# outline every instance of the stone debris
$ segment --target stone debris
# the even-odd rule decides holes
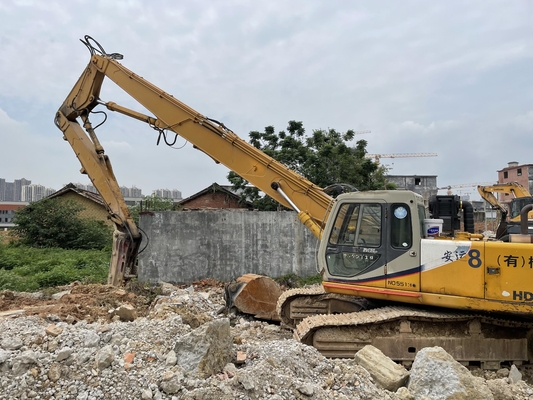
[[[409,391],[417,398],[442,399],[457,399],[462,398],[472,400],[492,400],[494,397],[489,387],[484,379],[472,375],[468,369],[455,360],[445,351],[439,347],[428,347],[418,351],[412,366],[408,387]]]
[[[522,374],[520,373],[515,365],[512,365],[508,375],[509,382],[512,384],[518,383],[518,382],[522,380]]]
[[[223,318],[224,319],[214,320],[203,325],[183,337],[178,338],[174,349],[177,359],[177,363],[189,373],[196,373],[203,377],[209,376],[218,372],[233,358],[232,338],[230,332],[230,326],[229,319]]]
[[[371,345],[367,345],[355,354],[355,360],[368,371],[377,384],[390,391],[397,391],[400,387],[405,386],[410,373],[402,366],[396,363],[386,356],[378,349]]]
[[[136,319],[137,317],[135,309],[135,307],[129,304],[123,304],[114,310],[113,309],[113,314],[118,317],[121,321],[132,321]]]
[[[67,291],[62,291],[55,293],[51,295],[51,298],[55,300],[59,300],[64,296],[69,294],[72,292],[69,290],[65,290]]]
[[[274,400],[295,399],[325,400],[330,399],[383,399],[388,400],[477,399],[520,400],[533,398],[533,389],[528,384],[527,370],[511,366],[495,371],[470,371],[458,363],[439,347],[427,348],[419,351],[405,380],[407,371],[370,346],[358,352],[353,359],[327,359],[312,347],[304,345],[292,339],[292,333],[278,325],[233,313],[222,316],[219,312],[224,303],[222,287],[203,287],[200,291],[191,286],[184,290],[167,283],[164,295],[158,296],[146,313],[138,313],[134,320],[105,319],[108,308],[116,309],[119,305],[108,306],[99,321],[68,318],[67,314],[20,315],[15,318],[0,319],[0,400],[17,399],[71,399],[76,400],[121,399],[168,400],[191,399],[199,400],[266,399]],[[376,372],[380,369],[390,374],[393,378],[385,378]],[[129,294],[125,291],[116,294],[128,299]]]
[[[45,333],[48,335],[53,336],[55,337],[60,335],[63,329],[55,325],[50,325],[45,329]]]
[[[239,364],[243,364],[246,360],[247,358],[247,354],[246,353],[241,351],[237,351],[236,358],[236,364],[241,365]]]

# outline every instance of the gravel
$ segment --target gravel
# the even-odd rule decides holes
[[[71,399],[84,400],[107,399],[304,399],[408,399],[409,394],[404,387],[395,394],[378,387],[365,369],[358,365],[354,359],[333,360],[325,358],[313,348],[294,341],[290,332],[276,325],[233,314],[228,316],[220,313],[224,305],[222,289],[217,287],[198,291],[191,287],[187,289],[177,289],[153,302],[148,314],[129,322],[120,321],[118,317],[97,322],[77,321],[55,315],[0,318],[0,399]],[[192,332],[199,326],[211,320],[230,317],[233,343],[233,357],[221,371],[205,378],[179,364],[175,349],[178,339]],[[514,399],[525,399],[533,395],[531,388],[522,381],[510,386],[504,372],[500,371],[490,382],[492,393],[497,392],[502,400],[510,392]]]

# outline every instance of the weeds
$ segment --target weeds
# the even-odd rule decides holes
[[[68,284],[74,281],[80,281],[84,283],[106,283],[109,267],[110,251],[96,250],[67,250],[55,248],[40,249],[23,246],[0,245],[0,290],[35,291],[45,288]]]
[[[288,288],[297,288],[309,285],[320,283],[322,282],[320,274],[315,275],[307,277],[300,277],[295,274],[288,274],[274,279],[279,285]]]

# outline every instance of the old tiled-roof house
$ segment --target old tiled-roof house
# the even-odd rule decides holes
[[[72,200],[81,205],[84,209],[79,214],[80,217],[89,219],[102,221],[110,226],[114,225],[108,217],[108,212],[105,206],[105,203],[100,195],[83,189],[77,188],[74,184],[70,183],[61,189],[46,198],[58,198],[68,200]]]
[[[251,203],[247,202],[244,204],[239,204],[240,196],[228,189],[214,182],[213,184],[191,196],[182,200],[177,204],[182,209],[196,210],[201,209],[252,209],[253,207]]]

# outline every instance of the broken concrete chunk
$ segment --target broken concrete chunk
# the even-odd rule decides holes
[[[514,384],[522,380],[522,375],[518,370],[516,366],[516,365],[513,364],[510,369],[508,377],[509,381],[510,384]]]
[[[300,393],[308,397],[309,397],[313,396],[314,392],[314,388],[311,384],[307,383],[302,385],[301,385],[296,388]]]
[[[45,330],[46,334],[52,336],[56,337],[62,333],[63,329],[57,326],[52,324],[53,325],[49,325]]]
[[[162,375],[162,380],[159,387],[164,393],[169,394],[173,394],[178,393],[181,389],[183,385],[184,376],[182,371],[167,371]]]
[[[135,307],[129,304],[124,304],[114,310],[114,314],[119,317],[121,321],[130,322],[136,319],[137,316],[136,313]]]
[[[56,361],[62,361],[68,359],[73,352],[74,351],[70,348],[65,346],[59,351],[56,357]]]
[[[187,371],[205,377],[221,371],[224,366],[231,361],[233,356],[232,345],[232,338],[230,332],[230,326],[229,319],[225,318],[224,319],[214,320],[203,325],[186,335],[179,338],[175,346],[175,351],[177,359],[177,363]]]
[[[397,399],[400,400],[415,400],[414,396],[412,395],[406,387],[400,387],[396,392]]]
[[[58,381],[61,377],[61,365],[56,362],[51,364],[49,369],[47,373],[48,378],[53,382],[54,382]]]
[[[92,331],[87,331],[87,332],[84,339],[84,347],[98,347],[100,342],[100,337],[96,332]]]
[[[177,361],[177,357],[176,354],[174,350],[172,350],[167,354],[165,362],[167,364],[165,365],[171,366],[176,365]]]
[[[115,358],[115,354],[113,351],[112,346],[108,345],[104,347],[99,351],[98,351],[95,357],[95,367],[101,370],[105,369],[111,365]]]
[[[379,385],[388,390],[394,392],[405,385],[409,376],[409,372],[402,366],[396,363],[386,356],[378,349],[375,346],[367,345],[355,354],[355,359],[361,366],[365,368]]]
[[[472,375],[468,369],[455,360],[443,348],[436,346],[421,349],[416,355],[411,370],[408,388],[411,394],[417,399],[421,398],[440,399],[494,400],[494,396],[487,385],[484,379]]]
[[[247,356],[246,352],[238,351],[237,350],[236,360],[236,364],[243,364],[246,360]]]
[[[237,376],[237,381],[242,384],[245,390],[250,391],[256,388],[253,380],[250,374],[246,371],[240,370]]]
[[[7,337],[0,342],[0,345],[3,349],[8,350],[16,350],[20,349],[23,345],[23,341],[20,338],[16,337]]]

